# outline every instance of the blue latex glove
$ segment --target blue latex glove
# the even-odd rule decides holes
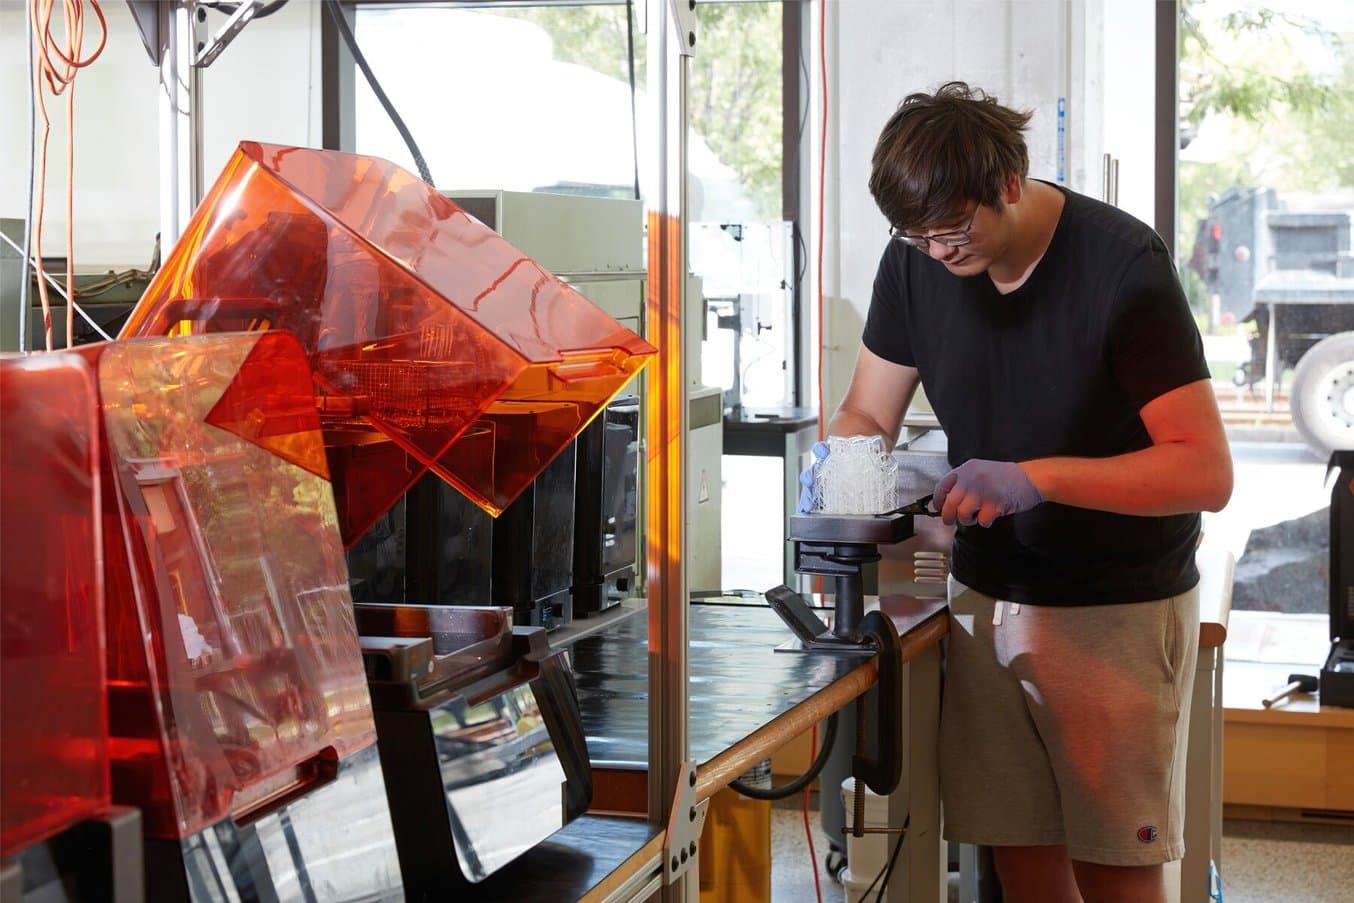
[[[799,475],[799,482],[802,487],[798,502],[798,514],[810,513],[813,509],[813,487],[816,476],[823,462],[829,454],[829,446],[824,442],[819,441],[810,448],[814,458],[814,462]]]
[[[1043,502],[1043,497],[1022,468],[1016,463],[971,459],[942,477],[934,489],[932,507],[940,511],[944,524],[978,525],[988,528],[1000,517],[1026,511]]]

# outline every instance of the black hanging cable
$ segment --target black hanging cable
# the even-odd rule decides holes
[[[252,15],[251,20],[256,20],[268,17],[279,11],[289,0],[273,0],[273,2],[264,4]],[[238,10],[241,4],[237,3],[215,2],[210,2],[202,4],[211,9],[228,14],[232,14]]]
[[[827,719],[822,743],[814,761],[803,775],[780,787],[760,788],[750,786],[739,780],[732,781],[729,786],[739,793],[750,798],[764,801],[784,799],[799,793],[816,778],[828,761],[836,737],[839,712],[834,711]]]
[[[640,200],[641,196],[638,150],[638,129],[636,99],[636,81],[634,39],[633,8],[633,0],[626,0],[627,36],[627,57],[631,112],[632,138],[632,153],[634,164],[634,197]]]
[[[859,898],[862,902],[867,900],[872,890],[882,881],[875,899],[875,903],[882,903],[883,894],[891,877],[892,872],[903,843],[910,820],[910,810],[906,816],[898,837],[896,841],[889,861],[885,867],[880,870]]]
[[[435,185],[422,154],[408,129],[379,83],[359,48],[339,6],[339,0],[324,0],[324,4],[340,35],[379,102],[391,120],[412,155],[421,178],[430,185]]]

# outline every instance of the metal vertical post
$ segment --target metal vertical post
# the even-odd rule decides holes
[[[332,20],[322,9],[319,18],[321,29],[322,106],[322,146],[327,149],[356,152],[355,125],[355,62]],[[356,9],[353,3],[342,3],[339,10],[354,32],[356,21]]]
[[[683,330],[687,260],[687,96],[688,58],[695,41],[694,0],[648,0],[647,78],[656,126],[657,186],[649,201],[647,329],[649,339],[658,349],[657,366],[649,368],[649,401],[646,414],[648,498],[647,525],[649,691],[649,731],[648,812],[651,822],[666,825],[683,763],[687,758],[688,622],[685,557],[685,492],[683,482],[688,435]],[[680,900],[688,883],[681,880],[664,888],[663,899]]]
[[[1175,256],[1178,206],[1178,182],[1177,165],[1179,144],[1178,123],[1179,0],[1164,0],[1155,4],[1155,182],[1156,188],[1154,226],[1171,254]]]
[[[175,0],[160,4],[160,38],[162,45],[159,67],[160,92],[159,121],[161,189],[160,194],[160,243],[166,254],[180,236],[202,195],[203,183],[201,154],[202,142],[202,122],[200,112],[201,84],[200,70],[193,65],[202,31],[197,14],[197,4],[191,0]]]
[[[1279,369],[1277,350],[1277,308],[1279,303],[1275,300],[1270,300],[1269,307],[1268,328],[1266,337],[1265,390],[1266,413],[1273,413],[1277,386],[1282,381],[1282,374]]]

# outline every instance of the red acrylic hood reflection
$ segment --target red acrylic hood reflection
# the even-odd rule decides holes
[[[332,493],[324,475],[324,450],[307,357],[291,333],[273,332],[147,339],[81,346],[77,352],[96,367],[101,415],[103,537],[107,603],[109,720],[114,801],[140,807],[148,836],[181,839],[229,816],[242,820],[334,776],[338,762],[376,741]]]
[[[109,765],[104,678],[103,588],[99,535],[99,480],[94,438],[95,386],[89,366],[73,353],[0,359],[0,859],[106,809],[109,802]]]
[[[429,467],[493,515],[502,511],[640,369],[655,349],[418,178],[385,160],[357,155],[245,142],[235,152],[123,330],[124,337],[285,328],[296,334],[309,357],[344,542],[349,546]]]

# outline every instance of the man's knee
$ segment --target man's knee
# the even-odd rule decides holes
[[[1116,866],[1073,860],[1072,864],[1078,888],[1087,903],[1165,903],[1164,868],[1160,865],[1134,866]]]
[[[994,860],[1001,883],[1004,903],[1032,903],[1036,901],[1052,903],[1081,903],[1067,848],[1062,845],[1042,845],[1038,846],[997,846],[992,848]]]

